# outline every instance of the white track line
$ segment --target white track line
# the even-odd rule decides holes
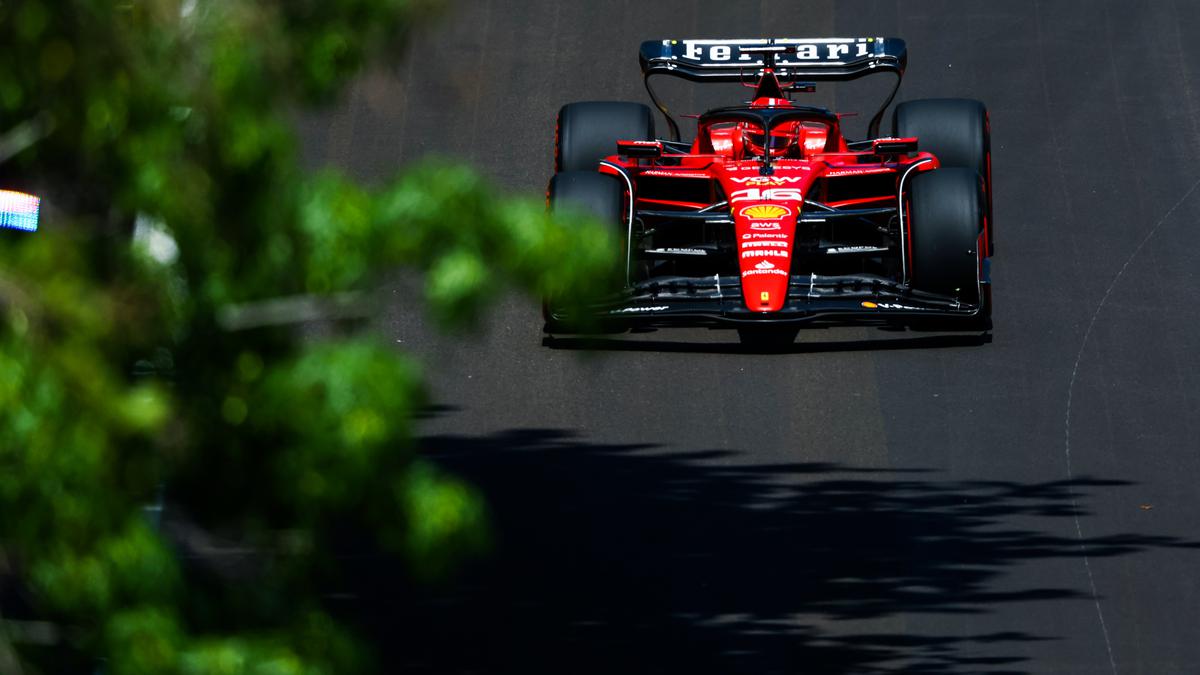
[[[1132,262],[1161,227],[1189,198],[1200,186],[1199,179],[1154,225],[1132,252],[1110,283],[1090,318],[1075,359],[1068,387],[1068,394],[1064,421],[1065,435],[1065,456],[1068,487],[1077,539],[1081,550],[1091,592],[1103,634],[1111,668],[1114,675],[1118,672],[1108,632],[1082,532],[1074,488],[1071,483],[1074,479],[1072,464],[1070,439],[1073,392],[1083,354],[1098,317],[1114,289]]]

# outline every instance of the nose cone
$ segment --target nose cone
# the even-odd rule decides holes
[[[733,212],[738,243],[739,262],[744,301],[748,309],[757,312],[774,312],[782,308],[786,300],[790,274],[791,261],[798,206],[777,202],[760,202],[736,207]]]

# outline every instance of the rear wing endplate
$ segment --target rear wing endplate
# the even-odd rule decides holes
[[[757,79],[769,61],[762,47],[786,47],[786,53],[772,54],[772,68],[780,79],[805,80],[845,81],[880,72],[889,72],[897,76],[896,87],[870,123],[870,135],[875,138],[884,111],[894,98],[907,64],[907,52],[904,40],[892,37],[855,37],[851,38],[806,38],[651,40],[642,43],[639,58],[647,89],[652,100],[667,119],[675,140],[679,140],[678,126],[650,86],[650,78],[655,75],[669,75],[699,82],[743,82],[750,78]],[[754,50],[742,52],[745,47]]]

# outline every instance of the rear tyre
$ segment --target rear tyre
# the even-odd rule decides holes
[[[555,174],[551,179],[548,190],[548,200],[551,211],[558,213],[576,213],[592,217],[601,223],[612,227],[618,241],[623,241],[628,237],[623,217],[624,190],[617,178],[594,171],[567,171]],[[592,332],[613,332],[613,326],[591,324],[585,325],[557,320],[553,315],[561,304],[547,298],[543,303],[544,331],[550,333],[571,333],[586,329]],[[612,279],[612,290],[620,290],[621,280]]]
[[[557,133],[555,149],[555,170],[559,172],[582,171],[595,171],[600,160],[617,153],[616,141],[621,140],[633,140],[652,141],[655,137],[653,114],[646,105],[627,102],[577,102],[563,106],[558,115]]]
[[[913,179],[910,192],[911,276],[913,287],[919,290],[956,297],[964,303],[980,304],[980,298],[978,242],[983,218],[980,178],[973,170],[962,168],[944,168],[919,174]]]
[[[981,101],[967,99],[924,99],[901,103],[896,107],[893,117],[893,132],[896,137],[918,137],[918,148],[937,157],[942,168],[964,168],[974,170],[983,180],[983,201],[987,220],[988,244],[986,254],[990,256],[994,250],[991,212],[992,190],[991,179],[990,124],[987,109]]]

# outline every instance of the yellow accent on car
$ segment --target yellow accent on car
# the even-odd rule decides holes
[[[774,219],[781,218],[790,212],[785,208],[780,206],[770,205],[757,205],[749,207],[742,211],[743,215],[749,218],[756,219]]]

